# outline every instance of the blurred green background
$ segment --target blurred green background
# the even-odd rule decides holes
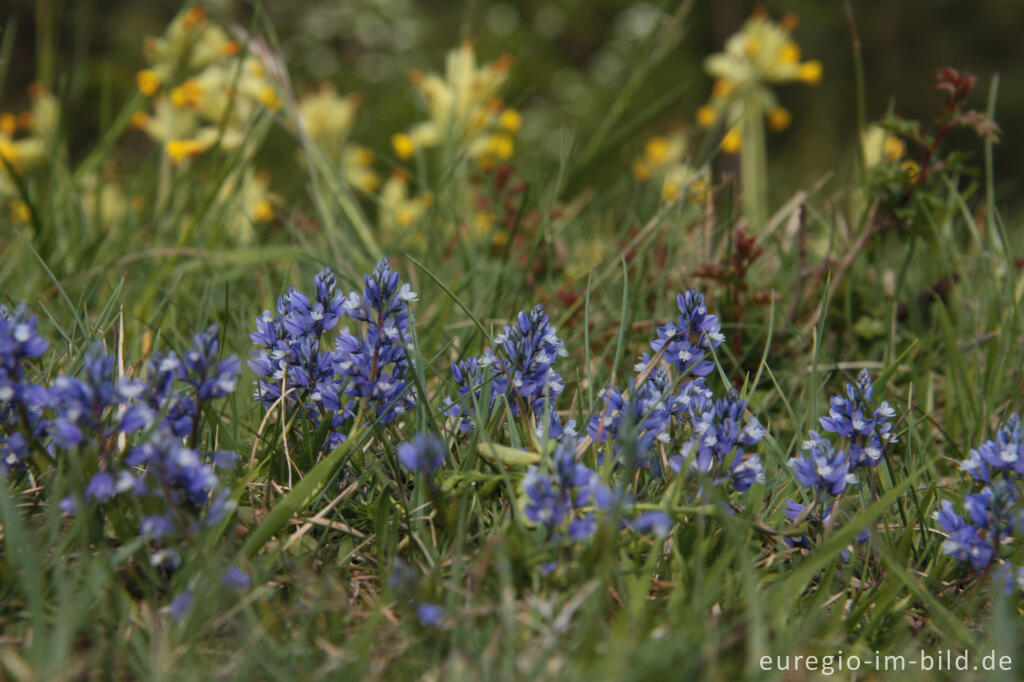
[[[223,19],[276,40],[300,92],[322,81],[332,82],[343,92],[360,92],[365,102],[354,137],[373,148],[386,151],[390,134],[413,121],[416,103],[406,75],[410,69],[440,70],[446,50],[471,37],[484,60],[509,52],[516,58],[508,100],[528,112],[520,150],[525,153],[557,156],[561,131],[597,118],[648,49],[656,27],[678,9],[678,2],[614,2],[607,0],[531,0],[526,2],[375,0],[295,0],[257,4],[235,0],[203,3]],[[623,169],[645,136],[693,121],[693,112],[707,98],[711,82],[703,72],[702,57],[718,49],[756,6],[765,6],[775,18],[792,11],[801,19],[794,35],[805,56],[823,61],[826,75],[819,87],[783,87],[779,98],[793,113],[793,124],[787,132],[769,137],[774,203],[832,171],[838,184],[852,173],[856,128],[856,94],[850,28],[843,0],[752,3],[735,0],[697,1],[687,22],[685,39],[655,70],[632,104],[632,113],[644,112],[668,93],[676,93],[669,106],[622,150]],[[1014,0],[902,0],[898,2],[851,1],[863,47],[869,120],[879,118],[891,106],[905,117],[927,119],[937,112],[941,99],[934,88],[934,71],[943,64],[965,69],[980,77],[973,105],[983,110],[992,75],[1000,73],[997,116],[1005,137],[996,150],[997,199],[1004,207],[1017,205],[1024,141],[1018,133],[1024,112],[1024,5]],[[53,88],[71,113],[68,130],[71,153],[83,153],[135,86],[134,73],[144,66],[142,38],[160,33],[183,5],[172,1],[74,0],[7,0],[6,25],[17,30],[11,72],[0,97],[1,110],[18,110],[27,104],[26,86],[39,79]],[[980,153],[981,143],[969,133],[952,142]]]

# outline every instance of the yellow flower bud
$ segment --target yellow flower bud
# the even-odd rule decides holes
[[[905,152],[905,145],[903,141],[894,135],[890,134],[886,136],[883,145],[883,154],[888,161],[892,162],[897,160],[902,157]]]
[[[19,160],[19,155],[17,147],[13,142],[0,139],[0,159],[14,167],[16,171],[18,170]]]
[[[275,213],[273,205],[268,200],[259,200],[252,208],[252,220],[255,222],[266,222],[273,219]]]
[[[159,89],[161,82],[160,76],[154,71],[149,69],[138,71],[136,78],[139,90],[146,96],[152,96]]]
[[[783,63],[790,64],[795,64],[799,62],[801,57],[801,52],[799,47],[794,41],[788,41],[782,45],[779,51],[779,58]]]
[[[392,136],[391,141],[393,149],[397,157],[402,160],[408,160],[414,155],[415,147],[412,139],[407,133],[398,133]]]
[[[195,5],[187,12],[183,19],[182,26],[186,29],[193,29],[198,28],[204,24],[206,20],[206,10],[200,5]]]
[[[651,166],[657,166],[665,160],[668,152],[668,140],[664,137],[659,136],[650,139],[646,144],[644,153]]]
[[[780,132],[787,129],[791,122],[791,115],[789,111],[782,107],[775,107],[768,115],[768,124],[771,130],[775,132]]]
[[[724,78],[718,78],[713,85],[712,90],[713,97],[726,97],[731,93],[733,86],[731,82]]]
[[[911,182],[916,182],[919,176],[920,170],[919,164],[912,160],[906,160],[900,166],[902,171],[908,175]]]
[[[733,154],[737,153],[740,151],[742,144],[742,137],[740,131],[734,127],[728,131],[721,141],[720,146],[721,150],[726,153]]]
[[[520,113],[514,109],[506,109],[501,114],[498,121],[499,127],[511,133],[516,133],[522,127],[522,117]]]
[[[259,98],[260,103],[268,109],[272,111],[278,110],[280,106],[280,101],[276,92],[272,87],[266,86],[260,91]]]
[[[799,65],[798,79],[807,84],[814,85],[818,84],[821,80],[823,72],[823,67],[820,61],[816,60],[810,60]]]
[[[744,46],[744,49],[748,57],[754,57],[760,52],[761,48],[760,42],[756,39],[751,37],[752,38],[748,38]]]
[[[681,191],[681,187],[678,181],[670,177],[667,177],[662,185],[661,196],[664,203],[672,203],[679,198]]]
[[[496,157],[502,160],[506,160],[512,157],[514,153],[514,141],[512,137],[508,135],[495,135],[491,141],[491,150]]]
[[[188,158],[192,158],[201,154],[207,150],[209,145],[205,143],[189,139],[171,139],[165,145],[165,151],[174,163],[178,163]]]
[[[139,110],[134,113],[130,119],[130,123],[133,128],[140,129],[144,127],[149,122],[150,118],[147,112],[143,110]]]
[[[23,200],[14,200],[10,206],[10,210],[12,222],[17,223],[28,223],[31,219],[31,211],[28,205]]]
[[[16,115],[9,113],[0,114],[0,134],[6,135],[8,137],[12,137],[16,134],[18,126],[18,121]]]
[[[709,128],[713,126],[718,118],[715,109],[708,105],[704,105],[699,107],[696,113],[696,119],[699,125],[705,128]]]

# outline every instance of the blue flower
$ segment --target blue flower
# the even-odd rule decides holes
[[[987,567],[991,562],[994,554],[994,550],[991,544],[980,536],[978,528],[965,522],[962,518],[953,511],[951,503],[947,500],[943,500],[941,504],[941,510],[932,515],[937,520],[947,534],[947,538],[943,544],[943,552],[965,563],[969,563],[977,570]]]
[[[174,620],[179,621],[183,620],[191,609],[194,601],[194,596],[191,591],[185,590],[176,595],[168,606],[163,609],[163,612]]]
[[[846,397],[839,395],[831,397],[829,414],[819,420],[823,430],[849,439],[848,458],[852,469],[862,466],[875,466],[883,458],[886,446],[896,442],[892,424],[888,421],[895,415],[895,411],[885,400],[872,411],[873,388],[871,378],[867,370],[861,370],[854,384],[845,384]]]
[[[391,423],[415,405],[415,392],[409,374],[409,360],[405,347],[412,342],[411,326],[412,318],[409,304],[419,299],[407,284],[400,285],[398,273],[391,271],[388,258],[381,258],[371,274],[365,275],[362,294],[351,292],[343,302],[342,308],[351,318],[364,324],[365,330],[361,335],[354,335],[346,328],[339,333],[334,368],[337,373],[348,378],[344,395],[368,399],[376,408],[376,418],[381,423]]]
[[[474,402],[479,404],[483,387],[489,386],[490,396],[487,407],[492,407],[497,396],[504,396],[513,416],[519,417],[524,408],[539,418],[536,428],[537,433],[558,440],[566,434],[554,406],[565,387],[563,380],[553,366],[557,358],[568,355],[564,346],[542,305],[538,304],[528,312],[519,311],[515,324],[505,326],[494,339],[495,347],[486,349],[481,357],[453,364],[451,368],[461,402],[458,406],[449,398],[446,402],[445,413],[450,416],[461,416],[460,430],[466,432],[472,428],[472,418],[475,414]]]
[[[810,439],[803,444],[803,453],[791,459],[789,463],[801,485],[823,491],[833,496],[840,495],[848,485],[856,482],[856,476],[852,474],[848,459],[843,451],[837,451],[829,440],[823,438],[815,431],[809,431]]]
[[[416,609],[417,617],[422,625],[426,627],[440,627],[443,621],[445,614],[445,610],[439,605],[425,602],[419,604]]]
[[[730,391],[727,397],[717,400],[702,414],[693,416],[693,436],[683,447],[680,454],[670,458],[669,465],[679,473],[686,466],[702,475],[710,473],[722,480],[728,479],[736,491],[745,492],[756,482],[765,480],[759,455],[747,453],[743,449],[757,445],[767,433],[755,416],[748,414],[745,418],[746,404],[735,391]]]
[[[632,460],[636,466],[649,466],[656,471],[660,470],[657,458],[647,458],[656,442],[668,443],[669,439],[669,429],[672,419],[670,397],[666,392],[667,386],[661,386],[656,379],[648,379],[638,390],[631,380],[627,395],[614,388],[602,390],[599,396],[603,403],[601,411],[591,417],[587,425],[587,432],[595,443],[614,441],[616,453],[621,456],[623,446],[628,444]]]
[[[164,515],[151,515],[143,518],[140,530],[140,534],[154,539],[158,539],[173,532],[173,523],[170,518]]]
[[[996,438],[988,441],[971,450],[967,459],[961,464],[961,468],[977,479],[986,482],[990,480],[990,470],[993,469],[1007,477],[1011,476],[1015,477],[1024,476],[1024,428],[1022,428],[1020,416],[1015,413],[1010,416],[1004,425],[997,431]]]
[[[20,303],[12,310],[0,303],[0,367],[11,368],[24,359],[39,358],[47,349],[50,342],[38,333],[38,318],[30,314],[28,307],[25,303]]]
[[[103,503],[111,499],[115,494],[115,488],[113,476],[104,470],[93,475],[85,491],[84,495],[86,500]]]
[[[240,568],[236,566],[230,566],[225,571],[222,577],[222,584],[226,587],[237,592],[241,592],[247,589],[251,585],[252,581],[251,577]]]
[[[708,313],[703,294],[694,288],[686,292],[677,294],[677,304],[680,314],[675,324],[669,323],[658,328],[656,339],[651,342],[651,348],[656,352],[664,350],[664,359],[673,364],[678,372],[684,375],[706,376],[714,369],[714,363],[707,359],[707,355],[724,341],[718,316]]]
[[[422,472],[429,475],[434,473],[442,467],[447,451],[445,444],[436,435],[429,433],[417,433],[412,442],[401,443],[398,447],[397,452],[398,458],[402,465],[414,472]]]
[[[667,537],[672,525],[672,520],[667,513],[660,511],[649,511],[643,513],[632,522],[633,528],[638,532],[650,532],[660,539]]]
[[[526,497],[524,512],[528,521],[544,526],[550,533],[569,519],[568,537],[573,540],[582,540],[590,536],[596,529],[596,519],[588,507],[607,508],[611,494],[596,472],[576,460],[575,452],[577,445],[575,438],[569,437],[558,443],[552,456],[550,474],[542,474],[535,465],[529,468],[523,480],[523,487]]]

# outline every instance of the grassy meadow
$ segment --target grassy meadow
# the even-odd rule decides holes
[[[912,112],[865,77],[875,20],[859,2],[817,3],[798,19],[782,2],[725,16],[722,36],[705,35],[705,3],[531,3],[473,3],[456,17],[395,1],[303,5],[293,16],[270,3],[185,3],[147,31],[112,27],[102,60],[83,58],[97,9],[39,0],[0,26],[0,678],[16,680],[131,679],[661,680],[810,679],[1019,679],[1024,666],[1024,427],[1024,232],[1003,152],[1016,131],[1000,121],[1003,75],[939,62],[918,75]],[[840,77],[847,127],[827,136],[817,103]],[[561,60],[586,30],[603,40],[587,69]],[[968,670],[926,669],[920,651],[970,653]],[[59,10],[83,20],[70,39]],[[825,24],[843,66],[827,61]]]

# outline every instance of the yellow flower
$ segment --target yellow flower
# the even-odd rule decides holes
[[[273,205],[267,199],[261,199],[254,204],[251,210],[253,222],[266,222],[272,220],[275,214]]]
[[[900,166],[902,171],[907,174],[912,183],[917,181],[920,173],[920,168],[919,164],[912,160],[906,160]]]
[[[8,137],[12,137],[16,134],[18,126],[18,119],[14,114],[8,113],[0,114],[0,134],[4,135]]]
[[[202,27],[205,23],[207,15],[205,9],[200,5],[194,5],[185,15],[182,22],[182,26],[186,29],[196,29]]]
[[[511,133],[516,133],[522,127],[522,117],[520,113],[514,109],[507,109],[502,112],[498,123],[501,128]]]
[[[259,97],[259,101],[268,109],[272,111],[277,111],[281,105],[276,91],[271,86],[266,86],[260,90]]]
[[[413,150],[436,146],[449,137],[470,157],[483,164],[492,163],[495,158],[509,158],[513,148],[510,135],[503,139],[494,139],[497,129],[513,135],[523,125],[520,113],[512,109],[504,109],[498,94],[506,79],[511,63],[511,57],[503,57],[488,64],[478,65],[471,43],[467,41],[447,55],[444,73],[438,74],[413,71],[409,76],[412,83],[421,93],[427,109],[427,119],[414,125],[406,134],[412,143],[412,147],[399,137],[400,148],[393,143],[397,156],[402,159],[410,158]]]
[[[644,154],[652,166],[656,166],[665,161],[668,151],[668,142],[666,138],[658,136],[650,139],[645,146]]]
[[[313,143],[333,162],[337,161],[354,122],[359,102],[358,97],[352,95],[346,96],[339,96],[332,86],[324,84],[317,93],[302,96],[298,102],[297,113]]]
[[[801,51],[798,45],[792,41],[788,41],[781,46],[779,53],[779,59],[785,63],[794,64],[799,63],[801,56]]]
[[[195,80],[189,79],[180,85],[172,89],[170,93],[170,100],[173,105],[178,108],[196,108],[200,106],[204,90]]]
[[[138,72],[136,78],[139,90],[146,96],[151,96],[157,92],[161,84],[161,79],[159,75],[156,71],[149,69],[145,69]]]
[[[178,163],[186,159],[197,157],[208,149],[211,145],[207,142],[194,139],[171,139],[165,145],[165,151],[173,162]]]
[[[768,115],[768,123],[770,128],[777,133],[787,129],[791,122],[791,115],[788,110],[781,106],[773,109]]]
[[[411,136],[405,133],[395,133],[390,140],[394,151],[397,157],[402,160],[408,160],[415,154],[415,147]]]
[[[737,127],[732,127],[723,138],[720,144],[721,150],[726,153],[733,154],[737,153],[740,151],[742,144],[742,139],[740,131]]]
[[[717,114],[714,108],[708,105],[704,105],[699,107],[696,113],[696,120],[701,127],[710,128],[714,125],[717,119]]]
[[[371,168],[374,158],[373,152],[366,147],[358,146],[347,146],[344,152],[342,162],[342,172],[347,182],[367,193],[375,192],[381,183],[379,177]]]
[[[661,190],[661,198],[664,203],[672,203],[678,200],[686,190],[688,199],[696,203],[700,203],[705,199],[707,190],[707,181],[708,169],[695,170],[691,167],[681,163],[676,163],[665,172]]]
[[[147,124],[150,120],[149,114],[142,110],[134,112],[130,120],[130,124],[133,128],[144,129]]]
[[[21,200],[13,200],[10,205],[10,213],[12,222],[19,224],[28,223],[31,219],[31,211],[27,203]]]
[[[712,95],[715,97],[723,98],[728,96],[733,90],[733,86],[731,82],[724,78],[719,78],[714,83],[712,89]]]
[[[888,161],[892,162],[901,158],[905,152],[905,144],[900,138],[892,134],[888,134],[885,139],[883,145],[883,154]]]
[[[379,194],[379,209],[378,218],[381,232],[390,239],[402,238],[404,242],[421,249],[426,247],[426,240],[422,231],[410,231],[433,203],[433,196],[428,192],[410,197],[407,176],[402,172],[395,172],[385,183]]]
[[[799,65],[799,70],[798,79],[806,84],[815,85],[820,82],[823,74],[823,67],[820,61],[816,60],[811,60]]]

